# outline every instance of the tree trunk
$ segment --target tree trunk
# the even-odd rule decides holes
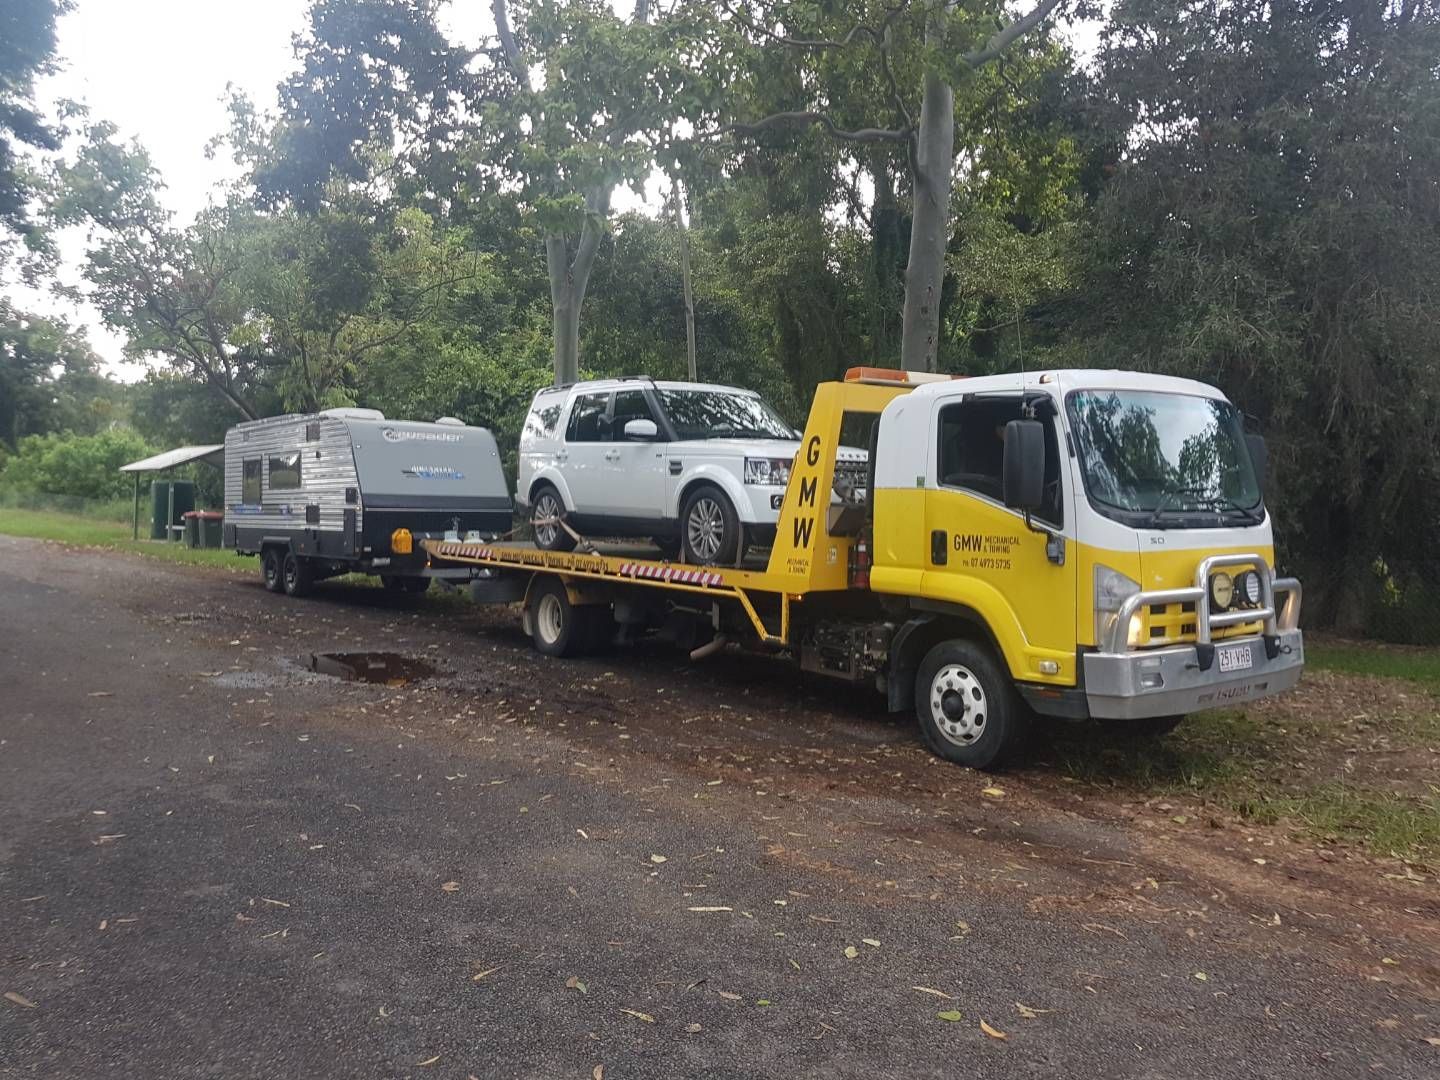
[[[874,192],[871,213],[871,276],[870,361],[877,366],[888,366],[894,363],[899,329],[897,317],[903,305],[903,264],[906,257],[906,241],[903,231],[903,217],[895,189],[895,179],[885,152],[876,150],[869,166]]]
[[[684,217],[678,180],[672,180],[672,194],[677,224],[679,230],[682,283],[684,301],[687,342],[687,368],[689,381],[698,381],[698,371],[694,303],[691,275],[690,251],[687,226]]]
[[[546,258],[551,290],[554,334],[554,373],[556,386],[579,380],[579,322],[588,283],[603,231],[602,220],[609,207],[609,189],[607,185],[590,190],[586,198],[586,212],[574,258],[570,258],[568,241],[564,234],[554,233],[545,236]]]
[[[580,305],[572,299],[555,300],[553,311],[555,385],[578,382],[579,378],[579,335]]]
[[[902,326],[901,365],[906,370],[934,371],[937,365],[940,304],[948,242],[954,135],[953,90],[937,73],[926,75],[915,149],[913,209],[909,257],[906,273]]]

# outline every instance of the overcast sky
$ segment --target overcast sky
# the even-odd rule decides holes
[[[224,103],[230,85],[250,96],[262,109],[275,106],[275,87],[294,67],[292,37],[304,24],[307,0],[79,0],[59,25],[60,72],[43,80],[37,89],[43,104],[71,98],[88,104],[94,116],[115,123],[124,138],[139,138],[166,184],[165,201],[181,223],[188,222],[236,170],[226,154],[207,161],[205,143],[227,127]],[[87,328],[92,345],[117,377],[134,380],[144,372],[119,360],[124,341],[104,328],[95,310],[32,292],[12,282],[0,282],[25,309],[63,315]],[[488,4],[474,0],[448,5],[442,21],[453,40],[476,44],[494,31]],[[77,233],[61,238],[64,263],[60,276],[68,283],[78,283],[85,238]],[[617,191],[617,210],[636,205],[632,196]],[[1093,44],[1093,28],[1087,28],[1082,51]],[[634,0],[613,0],[628,12]]]

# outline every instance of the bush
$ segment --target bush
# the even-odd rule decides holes
[[[139,435],[127,430],[113,430],[94,435],[84,436],[67,433],[30,436],[21,440],[15,454],[6,461],[0,474],[0,486],[18,492],[71,496],[96,500],[116,500],[130,493],[133,482],[130,476],[119,472],[120,466],[155,453]]]

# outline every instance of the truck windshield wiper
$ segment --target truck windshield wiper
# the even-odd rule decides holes
[[[1237,512],[1245,515],[1248,520],[1254,517],[1253,510],[1242,506],[1229,497],[1211,493],[1205,488],[1192,486],[1175,489],[1164,493],[1157,505],[1151,513],[1151,528],[1158,527],[1162,514],[1171,510],[1170,503],[1183,497],[1188,496],[1202,504],[1201,509],[1223,512]],[[1184,507],[1176,507],[1174,509],[1183,512]]]

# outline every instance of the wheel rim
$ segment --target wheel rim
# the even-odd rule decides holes
[[[948,741],[959,746],[971,746],[983,735],[988,715],[988,701],[983,687],[973,672],[963,665],[951,664],[941,668],[932,679],[929,696],[931,715],[937,730]]]
[[[724,534],[724,516],[718,501],[708,496],[703,496],[692,505],[687,521],[687,536],[691,552],[701,561],[712,561],[718,556]]]
[[[284,568],[284,579],[287,588],[293,589],[297,580],[298,574],[298,565],[293,557],[286,560]]]
[[[558,519],[561,513],[557,498],[547,492],[537,497],[532,520]],[[541,546],[549,546],[554,543],[560,533],[558,523],[534,526],[536,538]]]
[[[560,600],[556,595],[547,593],[540,599],[536,612],[536,623],[541,637],[548,645],[558,642],[563,632],[564,616]]]
[[[267,556],[262,562],[262,570],[263,578],[267,586],[273,586],[279,578],[279,572],[276,559],[272,556]]]

